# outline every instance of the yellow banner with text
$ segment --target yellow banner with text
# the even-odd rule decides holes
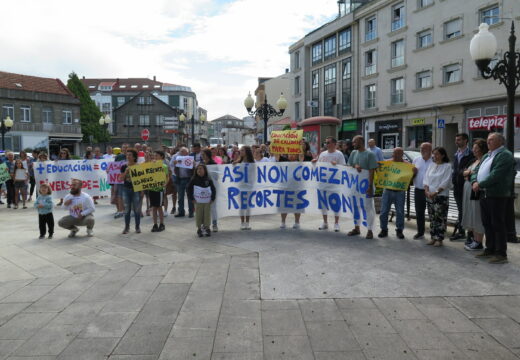
[[[374,178],[374,185],[378,188],[384,188],[392,190],[399,190],[404,191],[408,189],[411,180],[413,176],[413,169],[414,165],[406,162],[383,161],[379,161],[379,168],[376,170]]]
[[[275,154],[302,154],[301,142],[303,135],[303,130],[285,130],[283,131],[271,131],[271,138],[270,153]]]
[[[156,161],[154,162],[148,162],[131,166],[130,169],[130,175],[134,191],[137,192],[137,191],[150,190],[159,188],[164,187],[166,178],[162,161]]]

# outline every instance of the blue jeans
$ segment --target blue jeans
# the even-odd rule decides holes
[[[177,178],[176,181],[178,196],[178,214],[183,215],[185,215],[185,210],[184,206],[186,190],[188,184],[190,180],[190,178]],[[192,202],[188,201],[189,214],[193,214],[194,210],[194,206]]]
[[[123,185],[123,198],[125,206],[125,228],[130,228],[130,221],[132,208],[133,206],[135,221],[135,225],[136,229],[140,228],[140,214],[141,216],[140,209],[140,192],[134,192],[133,189],[129,189]]]
[[[402,231],[404,228],[404,215],[405,195],[405,191],[394,191],[386,189],[383,192],[381,209],[380,216],[380,226],[382,230],[388,230],[388,217],[390,210],[392,204],[394,204],[396,212],[396,229]]]

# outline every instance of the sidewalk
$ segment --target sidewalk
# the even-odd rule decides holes
[[[57,230],[54,240],[38,240],[35,211],[0,209],[2,234],[0,241],[0,359],[115,359],[119,360],[186,359],[328,359],[519,359],[520,352],[520,245],[510,244],[510,264],[492,265],[474,258],[472,253],[464,251],[462,242],[450,243],[439,249],[424,245],[425,241],[412,240],[414,220],[406,223],[405,240],[397,240],[391,223],[388,239],[346,238],[350,225],[343,221],[341,233],[317,231],[321,219],[302,214],[302,230],[278,229],[279,216],[253,216],[250,231],[240,231],[238,218],[223,219],[219,225],[221,231],[208,238],[196,238],[193,219],[167,217],[165,233],[150,233],[150,218],[145,218],[141,234],[119,235],[123,227],[121,219],[113,220],[110,215],[112,209],[102,201],[96,212],[95,237],[87,238],[82,228],[77,239],[67,239],[65,230]],[[64,212],[55,211],[56,222]]]

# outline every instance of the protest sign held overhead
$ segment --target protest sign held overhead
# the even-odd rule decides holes
[[[303,130],[286,130],[284,131],[271,131],[271,138],[270,153],[275,154],[302,154],[301,142],[303,135]]]
[[[34,173],[37,186],[42,183],[48,183],[52,190],[52,197],[57,199],[62,198],[70,192],[71,179],[80,179],[83,183],[82,190],[92,196],[110,196],[110,185],[107,180],[107,172],[108,162],[104,160],[62,160],[58,161],[54,161],[38,162],[34,164]]]
[[[166,180],[165,172],[162,161],[157,161],[153,162],[147,162],[140,164],[134,165],[129,167],[129,171],[133,187],[133,189],[135,192],[154,189],[164,187]]]
[[[194,167],[194,157],[192,156],[177,156],[176,158],[176,162],[175,166],[180,168],[184,168],[191,169]]]
[[[120,180],[121,168],[125,163],[126,165],[126,161],[112,161],[107,163],[107,173],[108,183],[112,185],[117,184],[123,184],[123,180]]]
[[[208,170],[214,182],[216,189],[216,204],[219,217],[243,215],[253,215],[283,213],[301,213],[322,215],[322,209],[334,211],[344,217],[358,219],[365,227],[373,211],[367,211],[367,206],[372,206],[366,195],[369,184],[368,171],[364,170],[360,173],[350,167],[293,162],[295,163],[243,163],[235,165],[209,165]]]
[[[374,181],[374,185],[379,188],[384,188],[392,190],[399,190],[404,191],[408,189],[411,180],[413,176],[413,164],[405,162],[383,161],[379,161],[380,165],[375,174]]]

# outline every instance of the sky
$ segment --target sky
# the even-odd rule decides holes
[[[247,115],[242,102],[249,92],[254,93],[258,77],[273,77],[283,74],[290,63],[288,47],[314,29],[333,19],[337,14],[337,0],[331,0],[118,0],[2,0],[3,17],[0,23],[1,65],[0,70],[36,76],[59,78],[66,83],[69,73],[73,71],[88,78],[114,78],[157,77],[158,81],[191,87],[196,92],[200,107],[207,109],[209,121],[229,113],[240,118]]]

